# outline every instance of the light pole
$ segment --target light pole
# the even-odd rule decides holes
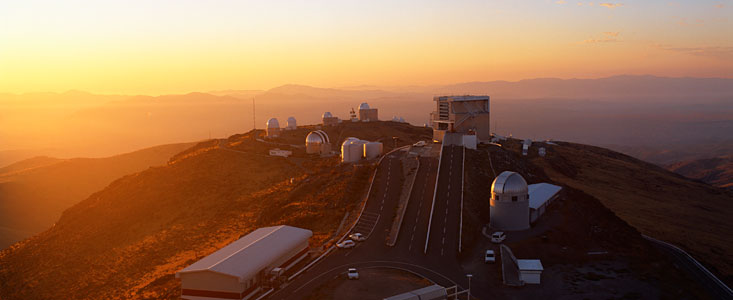
[[[471,282],[472,274],[467,274],[466,276],[468,279],[468,299],[470,300],[471,298]]]

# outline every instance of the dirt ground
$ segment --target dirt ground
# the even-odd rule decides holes
[[[381,299],[421,288],[426,286],[433,285],[430,281],[409,272],[395,269],[383,268],[364,268],[358,270],[360,277],[358,280],[347,280],[346,269],[341,273],[325,284],[317,288],[315,292],[309,296],[308,300],[339,299],[348,299],[352,300],[367,299]]]

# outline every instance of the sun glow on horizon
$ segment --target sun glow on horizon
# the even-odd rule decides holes
[[[629,74],[647,74],[670,76],[733,77],[733,26],[731,20],[733,1],[688,1],[673,5],[663,1],[627,2],[605,6],[548,1],[499,1],[488,3],[473,1],[451,3],[413,1],[403,2],[300,1],[268,3],[253,1],[238,2],[158,1],[149,2],[75,1],[64,3],[45,1],[24,1],[0,3],[0,92],[31,92],[81,90],[100,93],[147,94],[181,93],[225,89],[264,89],[289,83],[323,86],[445,84],[466,81],[510,80],[541,77],[582,78]]]

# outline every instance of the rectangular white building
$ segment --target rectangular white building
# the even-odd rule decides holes
[[[279,226],[260,228],[176,273],[176,278],[181,278],[181,298],[191,300],[236,299],[248,299],[258,293],[272,278],[271,271],[277,268],[282,268],[278,271],[285,272],[308,256],[309,247],[308,242],[313,233],[309,230],[282,225]]]
[[[540,216],[544,214],[548,206],[558,197],[562,187],[546,183],[539,183],[537,184],[532,184],[528,185],[530,215],[530,222],[532,223],[536,221]]]
[[[541,274],[543,270],[543,267],[540,260],[536,259],[516,259],[519,271],[519,277],[522,282],[526,284],[540,284],[541,280]]]

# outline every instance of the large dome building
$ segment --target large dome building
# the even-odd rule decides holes
[[[272,138],[277,137],[280,135],[280,128],[278,120],[276,118],[272,118],[267,121],[266,126],[266,135],[268,138]]]
[[[530,228],[529,215],[529,192],[528,185],[524,178],[518,173],[509,171],[504,171],[493,181],[491,189],[490,208],[490,225],[493,229],[511,231],[525,230]]]
[[[306,153],[311,154],[320,154],[322,155],[327,154],[331,151],[331,147],[330,140],[328,136],[325,131],[321,130],[317,130],[309,133],[306,138]]]

